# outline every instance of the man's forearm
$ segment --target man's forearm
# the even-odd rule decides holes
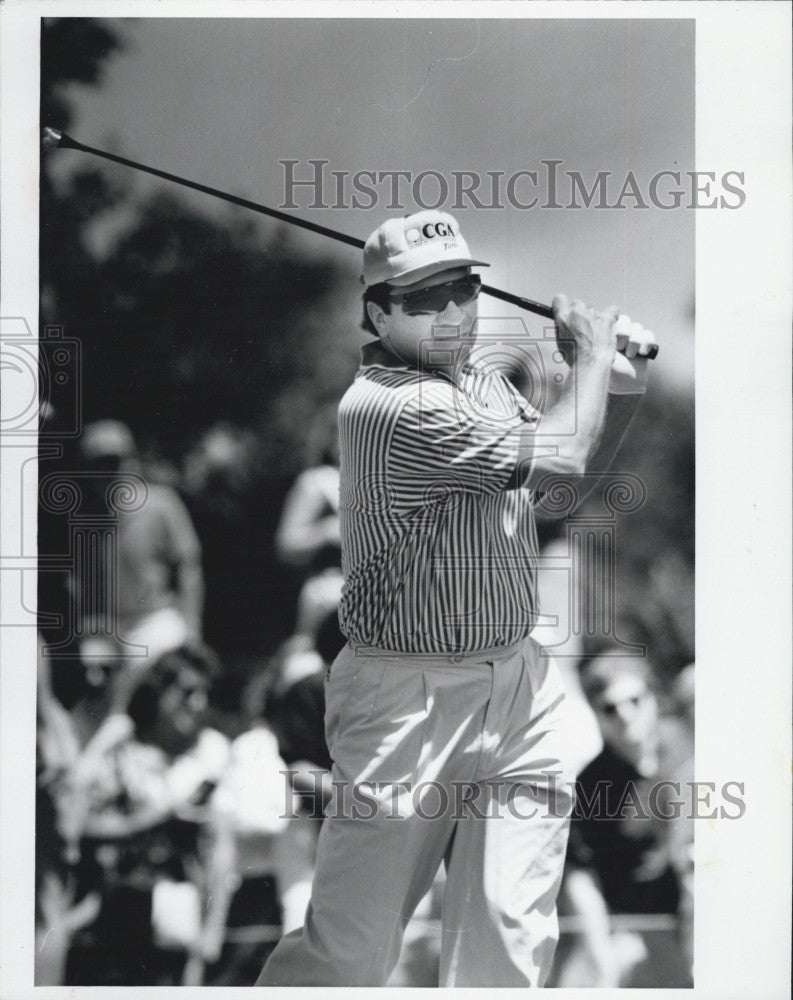
[[[570,302],[560,294],[553,299],[558,348],[571,364],[571,370],[558,401],[520,441],[517,468],[509,487],[526,486],[541,492],[550,488],[555,477],[582,478],[587,470],[604,473],[615,454],[647,383],[647,365],[655,339],[653,333],[611,307],[603,312],[591,310],[579,301]]]
[[[529,473],[523,484],[535,488],[539,480],[550,475],[582,475],[599,444],[604,425],[611,360],[608,351],[573,365],[559,400],[540,420],[539,425],[523,436],[519,451],[519,467]]]
[[[597,485],[599,476],[608,472],[642,397],[642,394],[626,395],[618,395],[608,394],[605,417],[598,442],[585,463],[585,469],[573,473],[555,470],[552,460],[541,458],[533,467],[529,485],[541,494],[551,491],[555,482],[572,478],[577,479],[576,489],[577,503],[583,501]],[[584,470],[587,474],[584,482],[582,482]]]
[[[642,398],[642,394],[622,395],[609,394],[605,418],[601,435],[597,446],[590,456],[587,465],[587,471],[594,474],[605,473],[610,467]]]

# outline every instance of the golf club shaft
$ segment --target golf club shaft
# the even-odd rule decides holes
[[[293,216],[212,187],[195,182],[183,177],[86,145],[58,130],[47,128],[45,132],[45,141],[49,140],[48,145],[71,149],[89,153],[100,157],[156,176],[282,221],[334,239],[360,249],[364,248],[364,241],[348,235]]]
[[[553,320],[554,316],[553,311],[551,307],[527,298],[518,296],[486,284],[482,284],[481,291],[495,298],[532,312],[536,314]]]
[[[242,207],[341,242],[358,249],[364,249],[364,241],[344,233],[305,220],[220,190],[185,178],[84,144],[65,133],[51,127],[44,127],[43,140],[45,145],[76,150],[94,155],[131,168],[139,170]],[[480,289],[490,296],[548,319],[554,319],[553,311],[550,306],[483,284]],[[656,357],[658,347],[654,344],[647,357]]]
[[[45,141],[48,145],[85,152],[131,168],[139,170],[242,207],[336,240],[359,249],[363,249],[364,241],[349,235],[302,219],[220,190],[188,179],[87,145],[56,129],[45,128]],[[494,297],[547,318],[553,319],[553,312],[550,307],[542,304],[487,285],[482,285],[482,291]]]

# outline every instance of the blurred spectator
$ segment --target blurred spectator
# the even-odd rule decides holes
[[[232,743],[207,724],[209,686],[220,673],[220,663],[208,647],[192,641],[162,655],[138,681],[125,716],[116,716],[112,727],[96,721],[107,707],[111,671],[89,662],[84,695],[68,714],[50,692],[48,662],[42,658],[39,675],[39,795],[37,819],[37,983],[59,985],[247,985],[254,981],[267,955],[282,933],[302,924],[309,897],[315,850],[315,832],[296,808],[274,734],[260,717]]]
[[[286,497],[276,535],[276,552],[283,563],[302,572],[304,582],[299,596],[295,634],[307,637],[313,643],[320,623],[328,612],[338,607],[342,585],[339,516],[339,489],[338,448],[336,419],[337,403],[321,408],[313,422],[310,438],[308,467],[299,475]]]
[[[95,919],[99,910],[100,898],[97,892],[88,892],[78,898],[74,876],[69,863],[67,842],[61,834],[56,807],[59,791],[80,751],[78,740],[73,731],[68,714],[52,692],[49,661],[42,654],[45,645],[39,636],[39,653],[37,665],[37,776],[35,830],[35,921],[36,925],[35,982],[37,986],[62,984],[67,953],[73,936],[81,927]]]
[[[73,730],[78,740],[81,750],[90,744],[114,707],[118,680],[123,670],[123,661],[116,656],[109,655],[104,659],[96,656],[81,662],[83,682],[69,713]]]
[[[578,953],[569,957],[558,986],[687,986],[686,969],[676,945],[672,957],[648,953],[647,939],[631,933],[617,935],[611,934],[611,914],[677,914],[681,900],[678,825],[683,822],[685,782],[692,749],[686,728],[674,717],[662,716],[653,673],[645,660],[627,658],[617,650],[606,650],[580,664],[581,686],[596,715],[605,748],[582,772],[577,783],[577,804],[571,831],[563,899],[581,923]],[[674,788],[663,782],[681,782],[676,804]]]
[[[216,841],[229,860],[226,907],[216,909],[214,961],[207,967],[203,980],[208,985],[251,985],[282,934],[302,925],[309,898],[315,850],[313,833],[297,810],[274,733],[259,715],[247,730],[234,740],[228,765],[211,802]],[[196,976],[189,982],[198,985],[201,980]]]
[[[695,718],[694,714],[695,706],[695,666],[692,662],[682,669],[675,679],[672,690],[672,695],[677,713],[687,726],[693,744]]]
[[[72,844],[81,832],[87,800],[84,790],[92,781],[94,769],[105,756],[130,737],[132,725],[125,713],[138,681],[160,655],[200,636],[203,593],[199,544],[185,507],[172,487],[143,481],[132,435],[127,425],[115,420],[102,420],[85,426],[78,446],[82,463],[80,516],[86,548],[76,560],[70,583],[78,656],[86,678],[81,692],[71,690],[72,722],[82,751],[70,775],[71,806],[66,812],[70,829],[63,833]]]
[[[577,583],[572,566],[574,557],[568,537],[554,537],[561,529],[560,521],[540,520],[538,522],[538,534],[542,547],[537,572],[537,581],[540,613],[532,637],[554,657],[563,679],[566,702],[565,722],[570,750],[568,765],[572,774],[576,774],[600,752],[603,744],[598,725],[591,707],[583,694],[576,665],[582,654],[582,636],[574,627],[573,620]]]
[[[210,985],[251,985],[281,935],[302,925],[309,898],[323,805],[329,792],[330,760],[324,734],[324,669],[344,643],[334,610],[319,627],[316,647],[301,640],[296,649],[288,639],[267,667],[249,682],[242,702],[250,727],[233,742],[229,766],[213,798],[218,833],[233,860],[234,888],[228,904],[224,941],[218,960],[207,966],[204,981]]]
[[[201,636],[203,591],[199,542],[186,509],[172,487],[148,482],[142,490],[135,445],[129,427],[115,420],[102,420],[85,426],[80,442],[80,454],[85,467],[84,490],[86,496],[81,516],[115,524],[115,530],[95,532],[96,553],[77,564],[73,581],[78,630],[83,636],[81,652],[83,659],[121,652],[119,642],[146,647],[151,658],[189,638]]]
[[[293,789],[305,796],[304,805],[309,814],[318,815],[330,795],[330,771],[332,763],[325,738],[325,674],[346,642],[339,625],[336,609],[328,612],[317,630],[316,644],[309,648],[300,646],[296,649],[287,641],[282,650],[268,710],[268,716],[278,737],[280,751],[292,774]],[[318,792],[323,801],[315,801]]]
[[[94,760],[92,783],[80,791],[88,797],[77,868],[80,889],[101,894],[101,908],[96,920],[76,934],[67,964],[65,985],[176,985],[182,980],[189,955],[203,955],[207,930],[215,925],[214,908],[222,906],[228,878],[212,836],[208,802],[226,767],[230,750],[226,738],[205,724],[210,683],[219,671],[219,663],[209,649],[192,642],[161,656],[139,684],[128,707],[135,731]],[[70,798],[66,794],[59,803],[61,810],[70,808]]]
[[[681,894],[679,907],[682,946],[693,978],[694,872],[695,868],[693,819],[694,807],[691,794],[686,796],[686,807],[683,819],[675,824],[673,832],[674,841],[672,856],[678,876]],[[683,765],[686,781],[694,781],[695,689],[695,664],[691,663],[682,669],[673,683],[672,694],[676,711],[687,728],[687,743],[690,755]]]
[[[185,458],[183,482],[185,498],[201,542],[206,589],[205,608],[205,639],[219,653],[227,669],[236,676],[245,670],[237,668],[237,659],[258,654],[267,623],[263,619],[262,603],[268,591],[272,560],[269,550],[267,503],[257,479],[257,442],[254,433],[219,421],[203,434]],[[223,700],[229,705],[238,705],[240,690],[229,690]]]
[[[339,503],[338,440],[336,419],[337,403],[321,408],[313,420],[307,452],[307,467],[297,478],[285,502],[277,535],[278,554],[285,563],[317,571],[327,567],[340,565]]]

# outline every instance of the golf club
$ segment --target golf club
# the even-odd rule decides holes
[[[134,169],[142,171],[262,214],[360,249],[364,247],[364,241],[339,231],[304,220],[280,211],[188,179],[84,144],[56,128],[47,126],[43,128],[42,143],[47,148],[73,149],[91,154]],[[549,319],[553,319],[553,309],[549,306],[482,283],[481,291],[495,298]],[[658,345],[652,345],[647,356],[654,359],[658,352]]]

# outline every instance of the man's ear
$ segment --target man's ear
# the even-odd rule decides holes
[[[387,324],[386,314],[380,305],[370,300],[366,305],[369,318],[380,336],[382,336],[383,331]]]

